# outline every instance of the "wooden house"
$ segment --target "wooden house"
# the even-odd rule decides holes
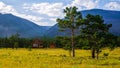
[[[32,43],[32,47],[35,48],[43,48],[43,42],[39,39],[34,39]]]
[[[56,47],[54,43],[51,43],[50,46],[50,48],[55,48]]]

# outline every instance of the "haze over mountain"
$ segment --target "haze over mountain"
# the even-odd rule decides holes
[[[19,33],[20,35],[20,37],[30,37],[28,38],[34,37],[38,37],[43,36],[44,32],[48,29],[50,28],[46,26],[40,26],[32,22],[22,18],[14,16],[15,15],[9,14],[0,14],[0,37],[8,37],[14,34]]]
[[[113,11],[107,10],[97,9],[94,9],[90,10],[86,10],[82,11],[82,14],[84,18],[87,14],[100,15],[103,17],[104,21],[104,23],[111,23],[112,25],[111,30],[110,28],[110,32],[116,35],[120,35],[120,11]],[[57,24],[55,25],[48,30],[45,35],[51,37],[60,36],[61,35],[65,35],[65,33],[63,33],[59,32],[59,28]]]

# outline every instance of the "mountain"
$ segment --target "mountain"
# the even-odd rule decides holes
[[[104,21],[104,23],[112,24],[112,27],[110,28],[110,32],[116,35],[119,35],[120,37],[120,11],[113,11],[107,10],[97,9],[93,9],[91,10],[87,10],[81,11],[81,12],[84,18],[87,14],[100,15],[103,17]],[[64,31],[63,33],[59,32],[59,28],[57,24],[55,25],[48,30],[45,35],[51,37],[59,36],[60,35],[65,35]]]
[[[44,35],[47,36],[52,37],[59,36],[57,35],[62,36],[66,34],[64,32],[60,32],[59,29],[58,24],[56,24],[50,28],[48,28],[50,29],[46,31]]]
[[[11,14],[0,14],[0,37],[8,37],[14,34],[19,33],[20,35],[20,37],[30,38],[35,37],[39,37],[44,35],[46,36],[53,37],[57,36],[70,35],[69,30],[66,30],[66,34],[65,32],[60,32],[59,29],[58,24],[55,25],[51,27],[52,26],[40,26],[32,22],[22,18],[15,16]],[[119,32],[120,28],[120,11],[115,11],[105,10],[97,9],[93,9],[91,10],[87,10],[81,11],[84,18],[87,14],[91,14],[96,15],[98,14],[102,16],[104,20],[104,23],[111,23],[112,25],[111,30],[110,28],[110,32],[116,35],[119,35],[120,37],[120,30]]]
[[[44,32],[49,29],[46,25],[46,27],[44,26],[40,26],[32,22],[22,18],[15,16],[11,14],[0,14],[0,37],[8,37],[12,35],[17,33],[20,34],[20,37],[30,38],[34,37],[38,37],[43,36]]]

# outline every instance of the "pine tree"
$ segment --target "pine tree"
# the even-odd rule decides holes
[[[75,39],[74,38],[76,34],[75,33],[76,29],[80,29],[79,28],[81,24],[82,19],[82,15],[81,12],[79,12],[77,11],[78,7],[77,9],[74,5],[74,7],[66,7],[66,9],[64,9],[65,17],[62,19],[57,18],[59,19],[57,19],[58,25],[62,30],[69,29],[70,29],[71,35],[71,44],[72,50],[71,48],[72,52],[72,56],[75,57]]]

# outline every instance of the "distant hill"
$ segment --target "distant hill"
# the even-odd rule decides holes
[[[32,38],[33,37],[40,37],[44,35],[46,36],[53,37],[57,36],[70,35],[69,31],[66,31],[66,33],[62,32],[59,32],[59,29],[58,24],[55,25],[51,27],[52,26],[40,26],[32,22],[22,18],[15,16],[11,14],[0,14],[0,37],[8,37],[14,34],[19,33],[20,35],[20,37]],[[82,11],[82,14],[84,18],[87,14],[91,14],[95,15],[99,14],[100,15],[104,18],[106,24],[107,23],[111,23],[113,25],[111,29],[110,28],[110,32],[116,35],[120,35],[120,11],[115,11],[105,10],[97,9],[94,9],[90,10],[86,10]]]
[[[111,30],[110,28],[110,32],[116,35],[119,35],[120,37],[120,11],[113,11],[107,10],[97,9],[93,9],[91,10],[87,10],[81,11],[84,18],[87,14],[100,15],[103,17],[104,21],[104,23],[111,23],[112,25]],[[65,35],[65,33],[62,33],[58,31],[59,29],[58,25],[57,24],[55,25],[48,30],[45,35],[51,37],[53,37],[61,35]]]
[[[50,37],[54,37],[60,35],[58,36],[62,36],[66,34],[67,33],[61,32],[59,30],[58,24],[55,24],[55,25],[51,27],[51,28],[46,31],[44,35]]]
[[[14,34],[19,33],[20,35],[20,37],[24,37],[28,38],[37,37],[43,36],[44,32],[50,28],[51,27],[44,26],[40,26],[32,22],[22,18],[15,16],[11,14],[0,14],[0,37],[8,37]]]

